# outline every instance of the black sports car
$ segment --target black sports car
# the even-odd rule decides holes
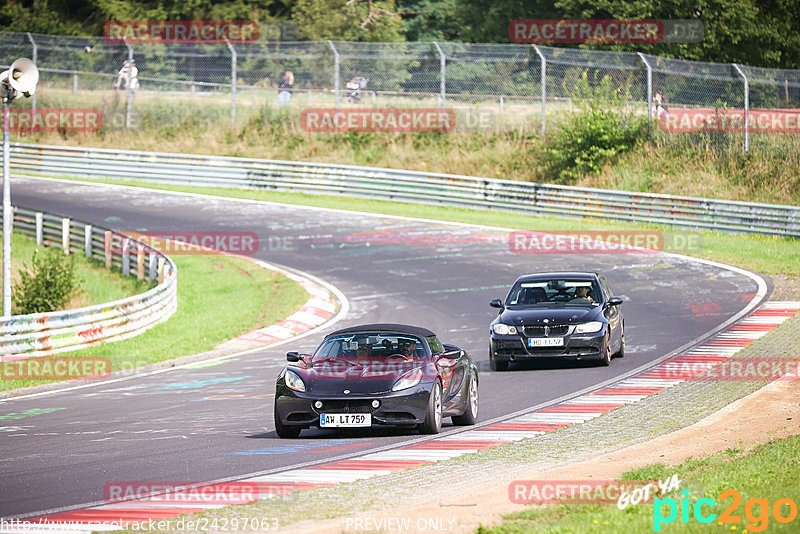
[[[510,362],[541,357],[569,358],[578,360],[594,359],[603,365],[609,365],[612,357],[623,357],[625,348],[624,321],[620,306],[622,299],[614,296],[605,279],[596,273],[570,272],[527,274],[517,280],[504,301],[497,299],[490,301],[491,306],[501,310],[490,326],[490,343],[489,354],[491,370],[506,371]]]
[[[298,437],[302,429],[311,427],[334,428],[368,427],[374,424],[398,425],[416,427],[422,433],[434,434],[440,431],[443,417],[450,417],[455,425],[471,425],[475,423],[478,411],[478,369],[464,350],[452,345],[442,345],[435,333],[424,328],[397,324],[371,324],[352,327],[334,332],[326,336],[313,355],[301,355],[296,352],[287,353],[289,364],[280,374],[277,380],[274,408],[275,425],[278,436],[284,438]]]

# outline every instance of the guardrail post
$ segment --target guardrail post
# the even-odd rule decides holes
[[[123,276],[129,276],[130,272],[130,238],[125,238],[123,242],[122,249],[122,272]]]
[[[541,71],[540,81],[541,87],[541,106],[542,110],[541,112],[542,118],[541,133],[543,137],[546,132],[546,63],[546,58],[540,50],[538,46],[534,44],[533,47],[540,59]]]
[[[158,260],[158,283],[159,285],[163,283],[164,282],[165,268],[165,260],[163,257],[159,257]]]
[[[648,132],[649,138],[652,142],[652,101],[653,96],[652,87],[652,69],[650,64],[642,52],[636,52],[646,68],[647,84],[646,95],[648,119]]]
[[[62,218],[62,248],[66,256],[70,254],[70,218]]]
[[[744,81],[744,152],[749,153],[749,80],[738,64],[734,63],[732,65]]]
[[[35,215],[35,228],[36,242],[37,246],[42,246],[43,242],[43,213],[38,211]]]
[[[236,97],[237,75],[237,53],[227,38],[225,41],[231,54],[231,92],[232,90],[231,99],[231,119],[232,125],[235,124],[236,116]]]
[[[85,225],[84,242],[84,252],[86,258],[92,258],[92,233],[93,229],[91,224]]]
[[[440,107],[443,111],[445,107],[446,91],[446,57],[438,42],[433,42],[438,52],[440,57]]]
[[[339,108],[340,98],[339,88],[340,82],[340,59],[339,54],[332,41],[328,39],[328,43],[334,55],[334,83],[335,103],[335,107],[338,111]]]
[[[110,270],[112,266],[112,231],[105,231],[104,236],[104,253],[105,267]]]
[[[157,274],[157,266],[158,258],[157,254],[152,250],[149,255],[148,279],[152,280],[156,278]]]
[[[31,59],[35,65],[37,63],[38,51],[38,47],[30,32],[26,32],[28,38],[32,46],[32,55]],[[35,121],[37,106],[37,96],[35,92],[31,97],[31,122],[32,128]]]
[[[126,129],[129,129],[131,124],[132,98],[131,82],[132,78],[133,60],[133,50],[127,38],[123,38],[124,44],[126,45],[128,52],[128,68],[126,86],[127,101],[126,104]]]
[[[144,271],[145,259],[144,248],[140,243],[137,247],[137,279],[141,281],[144,279]]]

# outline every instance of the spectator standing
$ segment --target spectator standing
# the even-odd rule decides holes
[[[294,74],[290,71],[286,71],[278,85],[279,91],[279,107],[287,106],[289,103],[291,98],[292,90],[294,83]]]

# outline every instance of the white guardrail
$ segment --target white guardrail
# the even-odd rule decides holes
[[[126,235],[61,216],[15,207],[13,220],[16,231],[35,236],[38,246],[57,246],[69,253],[82,253],[88,258],[102,258],[107,268],[119,267],[126,276],[136,275],[140,279],[157,280],[157,285],[146,292],[116,301],[71,310],[15,316],[0,319],[0,361],[26,357],[41,356],[60,352],[76,350],[98,343],[120,340],[135,336],[158,323],[167,319],[177,310],[177,268],[168,256]]]
[[[737,233],[745,232],[800,237],[800,207],[597,189],[456,175],[332,164],[105,149],[50,146],[15,143],[12,147],[11,168],[16,172],[36,175],[133,180],[178,185],[232,188],[364,197],[373,199],[477,209],[492,209],[538,216],[546,215],[571,218],[596,218],[664,224],[681,227]]]

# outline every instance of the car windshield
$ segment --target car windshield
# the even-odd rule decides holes
[[[517,282],[506,299],[506,306],[516,308],[550,306],[557,304],[561,305],[590,307],[596,305],[601,300],[599,287],[594,281],[585,279],[554,278],[542,280]]]
[[[328,360],[370,361],[399,355],[409,360],[423,357],[425,353],[424,345],[420,339],[414,336],[382,333],[359,333],[357,334],[347,334],[330,338],[323,342],[315,352],[312,361],[317,362]]]

